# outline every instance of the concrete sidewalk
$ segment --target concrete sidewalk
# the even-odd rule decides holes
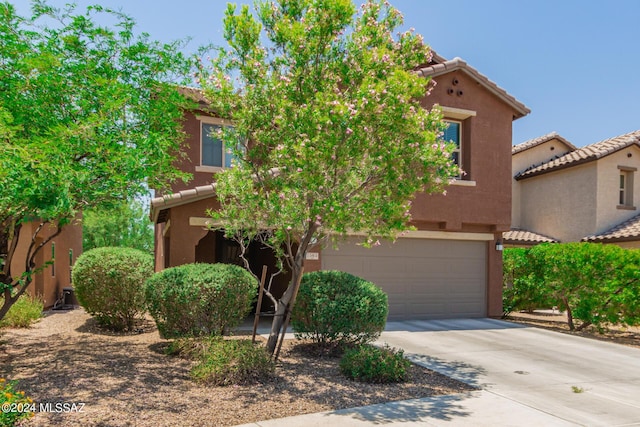
[[[303,415],[257,422],[243,425],[242,427],[296,427],[300,426],[309,427],[331,426],[342,427],[357,427],[377,425],[412,426],[467,426],[471,427],[518,426],[577,426],[578,424],[568,422],[487,391],[483,390],[467,393],[401,401],[348,409]]]

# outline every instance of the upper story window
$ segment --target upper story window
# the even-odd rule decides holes
[[[472,121],[476,115],[476,111],[443,106],[439,106],[444,116],[444,120],[448,128],[444,131],[443,140],[453,143],[456,147],[452,153],[452,158],[456,165],[458,165],[463,172],[453,184],[458,185],[475,186],[475,182],[473,179],[473,171],[471,170],[472,160],[470,156],[471,133]]]
[[[452,153],[452,157],[456,165],[462,167],[461,162],[462,157],[461,152],[462,148],[461,141],[461,137],[462,123],[457,121],[445,120],[448,125],[447,129],[444,132],[443,139],[448,142],[452,142],[456,147]]]
[[[634,189],[633,191],[634,183],[634,172],[638,169],[629,167],[618,166],[619,172],[618,204],[618,208],[625,209],[635,209],[633,197]]]
[[[203,116],[198,117],[201,123],[200,136],[201,159],[200,167],[196,167],[196,171],[215,171],[231,167],[235,156],[231,147],[226,147],[221,138],[220,131],[223,127],[230,126],[226,120]]]

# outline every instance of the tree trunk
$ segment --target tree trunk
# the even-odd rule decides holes
[[[267,341],[266,347],[270,354],[273,355],[277,347],[278,340],[286,315],[291,308],[292,310],[292,301],[293,297],[297,292],[297,288],[300,283],[301,274],[302,270],[302,266],[294,265],[291,281],[285,292],[278,302],[273,320],[269,337]]]
[[[309,226],[298,245],[295,255],[289,250],[288,255],[292,258],[289,264],[292,269],[292,275],[291,282],[276,306],[276,310],[266,347],[270,354],[274,355],[282,327],[288,312],[292,310],[301,280],[304,269],[304,260],[309,246],[317,227],[314,223],[309,222]]]
[[[575,328],[573,320],[572,312],[568,302],[568,299],[566,297],[562,297],[562,300],[566,308],[567,312],[567,320],[570,331],[574,331]]]

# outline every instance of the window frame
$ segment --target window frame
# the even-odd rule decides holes
[[[618,189],[617,193],[618,199],[618,203],[617,208],[620,209],[635,210],[633,192],[634,194],[634,173],[638,169],[634,167],[618,166],[619,175],[618,184]]]
[[[207,165],[203,164],[204,152],[203,154],[204,146],[204,126],[207,125],[225,127],[232,127],[231,121],[209,116],[196,116],[196,118],[199,122],[199,157],[200,155],[199,163],[195,168],[196,172],[216,172],[221,171],[227,168],[226,163],[226,156],[228,155],[224,141],[221,140],[221,166]]]
[[[446,121],[448,128],[450,123],[456,123],[458,126],[458,133],[457,137],[458,139],[457,144],[457,148],[452,151],[452,155],[457,152],[457,165],[461,170],[465,170],[462,168],[463,158],[463,151],[462,147],[463,143],[463,121],[456,119],[452,119],[445,117],[443,120],[445,123]],[[460,174],[455,178],[462,179],[462,174]],[[449,143],[453,140],[445,140],[445,142]],[[444,140],[444,134],[443,137]]]
[[[458,165],[464,173],[461,173],[451,185],[475,186],[476,184],[472,177],[471,162],[470,158],[465,159],[465,155],[471,157],[464,151],[469,149],[469,143],[467,134],[471,119],[477,116],[476,111],[442,105],[435,106],[443,113],[443,121],[448,122],[455,122],[459,124],[459,148],[455,150],[458,154]]]

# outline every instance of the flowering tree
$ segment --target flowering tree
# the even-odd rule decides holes
[[[210,67],[202,67],[201,83],[213,109],[234,126],[220,131],[226,147],[234,147],[237,160],[234,166],[217,175],[217,193],[222,208],[210,214],[220,221],[227,235],[245,243],[257,237],[274,249],[292,275],[291,283],[279,300],[268,294],[275,304],[276,311],[267,347],[274,352],[285,313],[292,308],[307,251],[331,236],[343,236],[350,232],[365,232],[371,245],[380,237],[393,238],[409,227],[411,199],[420,191],[442,191],[443,185],[460,172],[450,157],[451,148],[438,139],[443,127],[440,112],[421,109],[420,100],[428,93],[430,82],[411,71],[417,66],[429,62],[430,52],[420,36],[410,31],[394,36],[394,30],[403,23],[401,14],[386,2],[368,1],[358,13],[350,0],[281,0],[255,2],[255,17],[245,5],[237,14],[235,6],[228,6],[224,22],[224,34],[229,46],[219,50]]]
[[[163,45],[133,34],[133,21],[125,15],[97,7],[90,7],[85,14],[77,14],[72,5],[63,10],[55,10],[39,0],[34,0],[32,17],[20,17],[9,2],[0,2],[0,291],[3,295],[0,320],[31,282],[33,274],[44,267],[36,264],[37,254],[85,207],[124,201],[183,175],[174,166],[182,135],[180,124],[184,102],[174,83],[176,77],[186,74],[188,64],[179,53],[177,44]],[[39,225],[26,237],[30,243],[26,251],[16,251],[18,241],[30,228],[23,225],[35,221]],[[112,28],[97,25],[94,20],[98,14],[117,24]],[[16,257],[21,257],[24,274],[11,271]]]

